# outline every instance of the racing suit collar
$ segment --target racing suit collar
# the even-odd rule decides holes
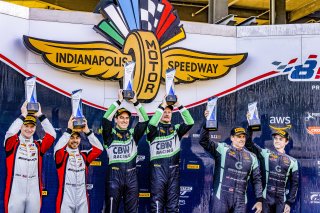
[[[69,153],[79,153],[79,149],[78,148],[74,149],[71,148],[67,146],[66,149],[68,152]]]
[[[270,150],[278,154],[279,155],[286,155],[285,150],[283,153],[279,151],[274,147],[273,146]]]
[[[33,137],[29,138],[31,139],[26,139],[21,133],[19,136],[19,141],[21,142],[28,143],[33,142]]]
[[[167,127],[171,126],[171,123],[165,123],[161,121],[160,120],[160,124],[165,127]]]
[[[122,129],[117,126],[116,126],[115,130],[120,133],[124,133],[128,131],[128,128],[124,129]]]
[[[245,149],[243,148],[236,148],[231,142],[231,146],[233,150],[238,151],[243,151]]]
[[[117,130],[115,131],[122,132],[127,131],[129,129],[127,128],[124,129],[120,128],[117,124],[115,128]]]

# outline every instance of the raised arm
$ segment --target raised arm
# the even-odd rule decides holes
[[[6,133],[4,142],[4,146],[6,150],[7,151],[11,150],[13,147],[16,142],[17,144],[17,142],[16,138],[18,137],[17,134],[21,128],[22,125],[25,118],[23,115],[20,115],[11,125]],[[15,136],[17,137],[14,137]]]
[[[56,137],[56,133],[54,129],[54,128],[50,122],[46,117],[46,116],[42,114],[41,106],[39,102],[39,110],[35,115],[39,120],[45,132],[45,136],[42,138],[41,142],[41,146],[40,150],[43,155],[52,145],[53,144]]]
[[[212,141],[210,141],[209,132],[209,130],[205,128],[205,124],[204,122],[200,132],[200,138],[199,142],[202,147],[207,151],[210,152],[214,157],[218,149],[219,143]],[[207,110],[205,110],[204,115],[206,118],[209,114],[209,111]]]
[[[94,134],[88,127],[86,118],[85,121],[85,126],[83,130],[83,131],[88,138],[89,142],[92,146],[92,150],[91,148],[87,153],[86,151],[86,157],[87,155],[86,162],[88,166],[93,160],[94,160],[102,153],[103,149],[102,145],[95,135]]]
[[[46,138],[46,135],[50,135],[51,137],[55,139],[56,137],[56,133],[54,129],[54,128],[50,122],[45,116],[42,112],[40,102],[39,104],[39,111],[34,115],[39,119],[44,130],[46,134],[45,136]]]
[[[219,143],[212,141],[210,141],[209,132],[209,130],[204,127],[206,126],[203,126],[200,131],[200,136],[199,143],[206,151],[210,153],[214,156],[215,156],[219,145]]]
[[[138,143],[139,140],[141,139],[145,132],[147,128],[149,119],[147,114],[143,106],[139,102],[135,102],[134,105],[136,109],[137,113],[139,117],[139,121],[136,125],[134,129],[133,137],[135,142]]]
[[[247,149],[255,154],[259,157],[261,157],[263,150],[260,146],[254,143],[252,139],[253,131],[249,128],[248,127],[247,132],[248,133],[246,141],[245,146]]]
[[[8,139],[17,134],[20,130],[24,120],[27,115],[27,110],[26,105],[27,107],[27,101],[25,101],[22,106],[21,109],[21,114],[11,125],[6,133],[4,142],[4,146],[9,149],[11,149],[13,144],[17,141],[15,140],[13,140],[7,141],[9,140]],[[6,142],[8,141],[8,143]]]
[[[68,121],[68,126],[67,130],[63,134],[55,145],[54,148],[54,157],[57,164],[61,163],[61,162],[63,159],[64,152],[72,133],[73,125],[73,120],[74,120],[73,116],[71,116]]]
[[[184,122],[180,124],[178,130],[177,128],[177,133],[180,140],[183,136],[185,134],[191,129],[194,124],[194,121],[189,111],[182,105],[181,104],[178,108],[180,113],[182,117]]]
[[[149,122],[149,124],[147,128],[147,140],[150,142],[152,142],[155,138],[157,134],[157,128],[163,114],[164,109],[165,108],[160,105],[159,106],[156,110],[155,114],[152,117]]]
[[[111,104],[107,111],[105,113],[102,120],[102,132],[104,143],[106,146],[110,146],[111,141],[112,129],[112,121],[114,116],[116,112],[119,108],[123,99],[122,94],[122,90],[119,90],[118,95],[118,100]]]
[[[54,147],[54,155],[55,161],[57,165],[61,164],[62,161],[64,157],[66,147],[71,136],[72,130],[68,128],[63,134],[58,141]]]

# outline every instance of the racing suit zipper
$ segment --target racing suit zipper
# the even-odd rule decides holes
[[[159,201],[156,201],[157,211],[157,213],[159,213]]]
[[[29,186],[29,175],[30,177],[29,173],[30,169],[29,169],[30,167],[29,163],[32,161],[29,160],[30,154],[30,148],[29,143],[26,142],[28,141],[25,141],[27,150],[27,169],[26,178],[27,186]],[[27,187],[26,193],[26,197],[28,197],[29,192],[29,188],[31,187]]]
[[[112,213],[113,203],[113,197],[110,197],[110,213]]]
[[[238,189],[239,183],[239,177],[241,173],[240,174],[240,170],[241,169],[237,168],[237,172],[236,176],[235,187],[233,197],[234,201],[233,203],[237,202],[237,196],[235,196],[239,191],[240,193],[239,187]],[[236,149],[237,157],[237,163],[239,162],[243,162],[241,160],[241,151],[240,151]],[[240,165],[242,165],[241,163]]]

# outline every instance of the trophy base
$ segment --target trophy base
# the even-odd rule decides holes
[[[29,103],[31,102],[27,103],[27,109],[28,113],[33,114],[39,111],[39,104],[37,103]]]
[[[84,118],[82,117],[77,117],[79,118],[75,118],[73,122],[73,128],[76,129],[81,129],[85,127]]]
[[[134,98],[135,94],[134,91],[130,90],[123,90],[123,97],[125,100],[129,100]]]
[[[249,128],[250,130],[255,131],[260,131],[261,129],[261,125],[250,125]]]
[[[208,129],[212,131],[217,131],[218,129],[217,120],[207,120],[206,123],[206,129]]]
[[[260,131],[261,129],[261,124],[260,120],[249,120],[248,124],[249,122],[249,129],[253,131]]]
[[[174,105],[177,101],[177,96],[175,95],[169,95],[166,97],[166,101],[167,105]]]

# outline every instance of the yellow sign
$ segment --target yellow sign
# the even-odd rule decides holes
[[[101,164],[101,161],[92,161],[90,164],[90,166],[101,166],[102,162]]]
[[[200,52],[183,48],[167,48],[171,45],[184,39],[186,36],[184,29],[178,22],[173,26],[166,22],[166,18],[161,16],[164,22],[157,27],[156,30],[146,30],[143,28],[133,30],[125,27],[118,18],[110,15],[93,28],[108,39],[112,43],[102,42],[66,42],[46,40],[27,36],[23,36],[23,40],[26,47],[31,51],[42,56],[44,61],[55,68],[102,80],[122,80],[124,73],[124,63],[130,61],[135,61],[135,69],[133,83],[133,90],[135,90],[140,101],[150,103],[156,96],[160,86],[160,82],[165,79],[165,73],[167,69],[172,68],[176,69],[175,83],[191,83],[197,80],[204,80],[221,78],[229,73],[231,69],[243,63],[247,57],[247,53],[233,54],[221,54]],[[112,10],[113,5],[109,5],[105,12],[108,13]],[[176,34],[170,29],[174,29],[178,30]],[[126,12],[123,17],[128,18]],[[104,16],[104,10],[101,10]],[[170,9],[169,13],[173,13]]]
[[[150,193],[141,193],[140,191],[139,196],[139,197],[144,198],[150,197]]]
[[[187,164],[187,169],[192,169],[196,170],[200,169],[200,165],[196,164]]]

